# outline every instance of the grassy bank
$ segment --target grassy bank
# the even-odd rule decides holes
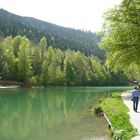
[[[107,114],[109,118],[111,123],[112,123],[113,128],[112,135],[113,133],[112,138],[115,140],[130,140],[136,133],[136,131],[131,124],[129,120],[129,115],[127,114],[129,110],[128,109],[124,104],[122,99],[121,98],[121,93],[115,92],[113,93],[112,93],[111,97],[105,98],[106,99],[101,99],[99,100],[99,104],[97,108],[101,107],[104,112],[107,113]]]

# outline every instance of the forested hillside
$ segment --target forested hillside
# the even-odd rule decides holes
[[[38,43],[40,39],[44,36],[47,38],[47,41],[49,45],[51,45],[56,48],[60,48],[61,50],[65,50],[69,49],[77,51],[79,50],[80,51],[86,55],[90,54],[94,54],[96,56],[101,59],[104,59],[104,54],[103,50],[100,49],[97,44],[101,40],[101,36],[97,35],[95,34],[97,33],[88,32],[84,32],[84,31],[67,28],[63,27],[50,23],[33,18],[29,17],[24,17],[13,14],[6,11],[2,9],[0,9],[0,35],[5,37],[11,35],[14,37],[17,35],[24,35],[31,40],[36,43]]]
[[[18,81],[24,84],[33,85],[42,85],[47,86],[66,85],[70,86],[89,85],[95,86],[100,85],[123,85],[128,83],[128,78],[121,72],[113,72],[108,68],[104,65],[104,51],[99,48],[97,44],[101,41],[101,36],[98,36],[94,33],[89,32],[85,32],[78,30],[67,28],[59,26],[43,21],[28,17],[24,17],[18,16],[1,9],[0,12],[0,70],[0,80]]]
[[[121,73],[113,73],[103,64],[102,64],[98,58],[92,55],[86,56],[79,51],[74,51],[70,50],[64,51],[52,47],[48,45],[45,37],[41,38],[38,44],[33,44],[29,39],[24,36],[18,36],[12,38],[11,36],[1,39],[0,40],[0,80],[18,81],[24,84],[31,85],[57,86],[60,85],[65,86],[63,85],[73,86],[90,85],[94,86],[101,85],[118,85],[127,84],[128,79]]]

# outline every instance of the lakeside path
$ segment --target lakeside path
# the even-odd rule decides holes
[[[125,104],[129,109],[129,112],[128,113],[130,117],[130,121],[131,123],[134,127],[135,128],[137,129],[138,133],[139,134],[131,139],[133,140],[140,140],[140,101],[138,107],[138,112],[134,112],[133,109],[133,102],[131,100],[131,92],[123,92],[121,96]]]

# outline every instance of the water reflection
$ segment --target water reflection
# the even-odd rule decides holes
[[[42,89],[39,88],[35,89],[20,89],[12,91],[10,90],[0,90],[0,93],[5,93],[0,95],[0,139],[3,140],[91,140],[95,138],[101,139],[103,138],[109,140],[109,132],[107,128],[105,120],[102,118],[96,118],[91,110],[89,109],[91,105],[94,105],[99,97],[108,95],[110,90],[117,90],[113,88],[60,88]],[[14,92],[16,94],[10,94]]]

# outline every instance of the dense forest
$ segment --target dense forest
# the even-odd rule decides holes
[[[123,1],[121,5],[110,10],[105,13],[104,18],[105,19],[104,28],[103,32],[99,35],[89,32],[67,28],[63,27],[43,21],[28,17],[24,17],[13,14],[6,11],[0,8],[0,42],[0,80],[18,81],[24,84],[33,85],[56,86],[56,85],[79,86],[92,85],[90,86],[109,85],[127,85],[129,81],[140,80],[139,57],[140,57],[139,36],[139,18],[137,10],[137,5],[135,2],[131,2]],[[98,47],[99,42],[103,50]],[[131,11],[132,13],[128,12]]]
[[[13,38],[10,36],[5,38],[1,38],[0,43],[0,76],[1,80],[19,81],[24,84],[49,86],[60,85],[76,86],[83,85],[118,85],[127,84],[128,79],[121,72],[117,73],[112,73],[98,58],[93,55],[86,56],[79,51],[73,51],[71,50],[63,51],[59,49],[53,48],[53,46],[49,46],[45,37],[41,38],[38,44],[33,44],[29,39],[24,36],[19,35]]]
[[[29,17],[24,17],[13,14],[3,9],[0,9],[0,35],[4,37],[12,35],[14,37],[17,35],[24,35],[30,40],[36,43],[38,43],[43,36],[45,36],[47,38],[48,44],[50,47],[51,45],[54,47],[63,50],[72,49],[70,50],[78,51],[78,50],[86,55],[90,54],[94,54],[96,56],[101,59],[104,59],[104,51],[98,47],[98,43],[100,42],[101,38],[101,36],[96,34],[89,31],[84,31],[67,28],[63,27],[50,23],[33,18]]]

